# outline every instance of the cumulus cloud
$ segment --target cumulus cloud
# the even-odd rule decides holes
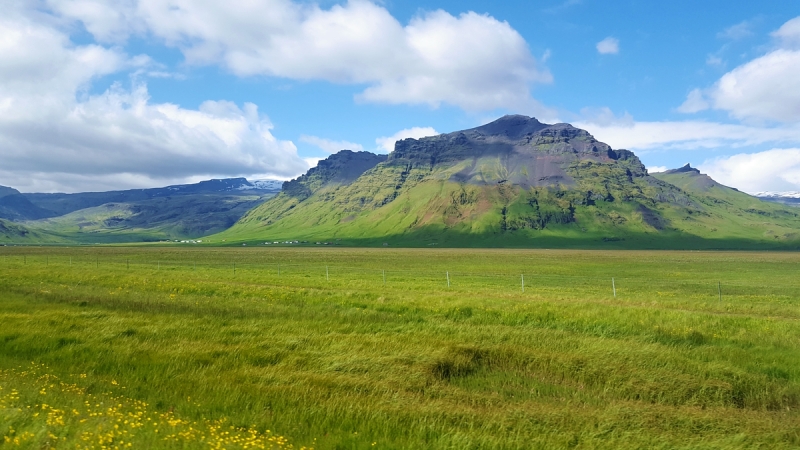
[[[755,153],[745,153],[713,159],[703,162],[698,168],[722,184],[735,187],[751,194],[759,192],[769,191],[778,192],[800,190],[800,148],[788,148],[784,149],[776,149]]]
[[[665,166],[648,166],[647,169],[648,173],[657,173],[664,172],[668,170],[670,170]]]
[[[790,20],[783,24],[779,29],[772,33],[772,36],[780,41],[782,46],[787,47],[796,47],[800,46],[800,16]]]
[[[742,119],[765,119],[783,122],[796,122],[800,120],[800,51],[780,49],[769,53],[737,68],[726,74],[706,93],[714,108],[728,111],[732,116]]]
[[[439,134],[433,127],[414,127],[413,128],[405,129],[399,131],[393,135],[388,137],[378,137],[375,141],[379,148],[387,152],[391,152],[394,150],[395,144],[399,140],[411,138],[418,139],[423,137],[434,136]]]
[[[312,136],[304,135],[300,137],[300,141],[317,147],[327,153],[336,153],[341,150],[363,151],[363,145],[347,141],[338,141]]]
[[[787,22],[778,30],[771,34],[776,38],[776,48],[761,56],[735,68],[721,77],[713,86],[702,90],[696,89],[691,92],[682,106],[677,109],[682,112],[693,113],[710,108],[727,111],[734,118],[748,120],[761,120],[790,123],[800,122],[800,76],[796,75],[800,72],[800,16]]]
[[[116,187],[133,187],[150,186],[182,178],[248,175],[287,177],[301,172],[308,167],[297,155],[294,144],[276,139],[270,132],[272,126],[266,117],[259,115],[256,105],[248,103],[242,108],[230,102],[206,101],[196,110],[188,110],[172,104],[150,104],[144,85],[129,91],[117,86],[83,102],[54,107],[47,111],[51,120],[41,121],[40,111],[10,115],[0,112],[0,147],[7,149],[0,157],[2,168],[18,175],[16,180],[3,181],[23,190],[27,189],[26,173],[51,173],[53,177],[64,177],[61,189],[70,190],[68,174],[100,178],[125,174],[118,180],[138,181],[139,185],[120,185]]]
[[[116,181],[114,188],[141,187],[212,176],[263,175],[291,176],[306,169],[307,165],[297,155],[294,144],[276,139],[270,132],[272,125],[253,104],[246,103],[241,107],[226,101],[207,101],[196,110],[182,108],[177,105],[151,103],[145,84],[136,83],[127,89],[117,83],[101,94],[90,95],[88,89],[98,77],[124,70],[134,70],[147,63],[147,58],[130,57],[118,50],[95,45],[76,45],[61,31],[45,21],[34,21],[12,8],[0,22],[0,108],[0,183],[26,191],[46,189],[67,191],[107,188],[110,180]]]
[[[538,66],[525,41],[508,23],[499,21],[490,16],[470,12],[455,16],[441,10],[421,13],[404,26],[383,7],[365,0],[353,0],[324,9],[315,4],[285,0],[234,0],[223,3],[211,0],[127,0],[109,5],[98,0],[65,0],[50,3],[59,14],[82,22],[98,40],[113,41],[135,34],[153,36],[181,50],[189,64],[218,64],[240,76],[263,75],[303,80],[324,80],[337,83],[366,84],[367,88],[356,97],[360,101],[400,104],[453,105],[470,110],[522,107],[531,101],[530,90],[532,84],[550,82],[552,77],[548,71]]]
[[[613,37],[607,37],[601,41],[596,44],[597,51],[601,54],[619,54],[619,40]]]

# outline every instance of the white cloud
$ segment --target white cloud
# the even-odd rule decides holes
[[[704,97],[703,92],[699,89],[694,89],[688,94],[687,98],[682,105],[677,108],[677,112],[688,113],[693,113],[708,109],[709,105],[708,101]]]
[[[308,165],[308,168],[312,168],[317,166],[319,162],[320,161],[324,159],[325,158],[315,157],[305,157],[307,158],[303,158],[304,162]]]
[[[531,101],[530,88],[532,84],[550,82],[552,77],[547,71],[538,67],[524,39],[506,22],[499,21],[490,16],[470,12],[455,16],[441,10],[422,13],[403,26],[383,7],[365,0],[352,0],[325,10],[314,4],[286,0],[233,0],[225,3],[212,0],[128,0],[112,8],[95,0],[66,0],[52,5],[60,14],[81,21],[97,39],[111,40],[134,34],[153,36],[181,50],[190,64],[218,64],[240,76],[264,75],[303,80],[324,80],[337,83],[366,84],[366,89],[356,97],[361,101],[400,104],[425,104],[436,107],[444,103],[470,110],[523,107]]]
[[[664,172],[668,170],[670,170],[665,166],[648,166],[647,169],[648,173],[657,173]]]
[[[790,20],[783,24],[779,29],[772,33],[772,36],[780,40],[783,47],[791,47],[800,46],[800,16]]]
[[[423,137],[434,136],[439,134],[433,127],[414,127],[413,128],[405,129],[399,131],[393,135],[388,137],[378,137],[375,141],[379,148],[387,152],[393,152],[396,141],[409,138],[418,139]]]
[[[717,181],[725,185],[731,186],[749,193],[754,193],[768,191],[779,192],[800,190],[800,148],[789,148],[785,149],[776,149],[750,154],[745,153],[709,160],[702,163],[699,168]]]
[[[305,170],[306,164],[297,156],[294,144],[276,139],[270,132],[272,126],[267,118],[259,114],[256,106],[248,103],[241,107],[229,102],[208,100],[196,110],[185,109],[173,104],[157,104],[150,101],[145,85],[136,83],[130,90],[116,84],[102,94],[90,95],[87,89],[97,77],[125,70],[134,70],[148,63],[145,57],[131,58],[117,50],[95,45],[76,45],[61,31],[46,23],[36,23],[12,8],[10,14],[0,20],[0,146],[0,183],[26,191],[45,189],[69,191],[107,188],[114,180],[116,188],[146,187],[202,177],[265,174],[289,176]]]
[[[800,143],[800,126],[762,127],[701,121],[682,121],[668,122],[635,122],[628,124],[613,123],[608,125],[603,125],[591,122],[575,122],[574,126],[588,130],[599,140],[607,143],[614,148],[624,148],[634,150],[668,149],[687,149],[752,146],[768,143]]]
[[[777,39],[778,47],[766,54],[737,67],[724,75],[709,89],[691,91],[689,95],[679,111],[690,113],[709,108],[726,111],[734,118],[746,120],[761,120],[792,123],[800,122],[800,47],[800,16],[787,22],[778,30],[771,34]]]
[[[63,178],[60,189],[75,190],[69,184],[69,174],[101,178],[124,174],[120,181],[140,180],[142,184],[116,187],[134,187],[151,186],[194,176],[211,177],[259,174],[263,175],[290,176],[305,170],[306,166],[297,155],[295,146],[290,142],[277,140],[270,132],[272,126],[267,119],[259,114],[255,105],[248,103],[242,108],[230,102],[206,101],[196,110],[187,110],[171,104],[150,104],[144,85],[129,92],[117,86],[104,93],[82,102],[51,108],[45,112],[51,120],[41,121],[41,110],[11,115],[0,112],[0,147],[8,150],[0,154],[0,166],[18,176],[2,181],[19,189],[28,189],[27,173],[51,173],[54,179]]]
[[[736,68],[726,74],[707,92],[707,96],[711,101],[714,108],[728,111],[733,116],[740,119],[765,119],[783,122],[800,122],[800,59],[800,51],[778,49]]]
[[[300,141],[317,147],[326,152],[331,154],[339,152],[341,150],[363,151],[363,145],[347,141],[338,141],[326,139],[314,136],[304,135],[300,137]]]
[[[635,122],[632,116],[627,112],[620,116],[617,116],[609,107],[596,108],[586,107],[581,109],[580,114],[581,118],[580,122],[585,123],[589,123],[603,127],[618,126],[623,126],[628,127],[632,126]]]
[[[717,36],[718,38],[730,40],[739,40],[753,35],[752,27],[753,23],[750,21],[746,20],[734,25],[733,25],[718,33]]]
[[[596,44],[597,51],[601,54],[619,54],[619,40],[613,37],[607,37],[601,41]]]

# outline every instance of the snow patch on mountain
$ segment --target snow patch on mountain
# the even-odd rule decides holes
[[[282,188],[284,181],[280,180],[248,180],[249,185],[245,184],[240,185],[235,189],[242,190],[252,190],[254,189],[279,192]]]
[[[761,198],[787,198],[800,199],[800,191],[773,192],[769,191],[765,191],[763,192],[758,192],[752,195]]]

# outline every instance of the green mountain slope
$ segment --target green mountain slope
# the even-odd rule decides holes
[[[208,180],[193,184],[167,186],[162,188],[138,189],[102,192],[64,193],[22,193],[12,188],[0,186],[0,217],[17,223],[6,223],[0,233],[5,233],[2,242],[46,243],[51,242],[88,243],[142,242],[169,239],[192,239],[227,229],[248,211],[279,192],[282,182],[271,180],[249,181],[243,178]]]
[[[25,217],[29,219],[47,218],[62,216],[80,210],[99,206],[111,203],[119,203],[136,204],[149,200],[202,195],[246,196],[263,195],[276,193],[281,189],[275,189],[274,185],[278,183],[273,181],[250,182],[244,178],[231,178],[227,179],[213,179],[192,184],[174,185],[158,188],[138,189],[98,192],[62,193],[30,193],[22,194],[29,202],[45,211],[47,215],[41,215],[37,217]],[[0,191],[0,198],[4,194]]]
[[[721,184],[687,164],[681,168],[653,174],[653,177],[673,185],[682,189],[712,212],[712,217],[718,219],[715,224],[709,223],[713,231],[726,235],[734,234],[740,237],[766,241],[791,242],[800,239],[800,229],[797,224],[798,213],[797,209],[776,203],[765,201]]]
[[[374,164],[357,177],[337,177],[331,170],[313,171],[285,185],[283,192],[248,213],[235,226],[215,237],[231,242],[280,239],[335,240],[356,245],[396,244],[400,245],[589,247],[670,248],[795,248],[800,242],[800,218],[796,213],[721,186],[709,185],[703,191],[700,179],[658,178],[649,175],[639,160],[630,150],[615,150],[593,138],[589,133],[566,124],[547,125],[523,116],[507,116],[482,127],[428,138],[400,140],[385,162],[365,161],[360,168]],[[343,164],[338,153],[322,163],[327,167],[350,167],[353,163]]]
[[[128,203],[109,203],[79,210],[58,217],[23,223],[31,230],[40,230],[70,241],[93,243],[157,241],[165,239],[178,239],[195,238],[227,229],[249,210],[269,198],[270,194],[262,195],[230,195],[197,194],[158,198]]]
[[[60,237],[39,230],[31,229],[23,225],[6,220],[0,218],[0,244],[30,244],[53,243],[63,243],[67,241]]]

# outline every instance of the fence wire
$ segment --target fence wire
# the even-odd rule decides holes
[[[353,287],[382,286],[409,290],[430,289],[458,291],[478,290],[527,293],[569,291],[581,291],[619,296],[648,294],[665,296],[698,295],[721,299],[727,297],[771,298],[792,301],[800,298],[800,285],[787,276],[776,275],[769,283],[737,279],[723,273],[718,276],[665,276],[658,278],[614,274],[611,268],[606,275],[588,275],[540,272],[533,267],[515,271],[501,269],[489,271],[452,270],[440,267],[419,268],[399,267],[382,268],[320,262],[314,263],[232,261],[226,262],[194,260],[152,259],[78,255],[74,256],[64,255],[52,256],[15,254],[4,256],[3,266],[7,268],[31,267],[61,269],[72,267],[83,269],[90,268],[100,273],[106,270],[137,272],[167,272],[200,274],[212,271],[218,278],[239,282],[261,283],[273,285],[282,284],[299,287]]]

